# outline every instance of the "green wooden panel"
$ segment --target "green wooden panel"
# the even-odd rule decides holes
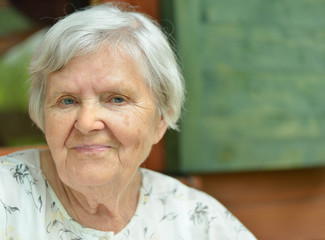
[[[201,87],[202,86],[201,81],[197,81],[197,79],[201,79],[199,62],[201,58],[199,52],[194,50],[200,48],[200,45],[198,35],[194,34],[199,31],[199,25],[197,20],[200,18],[199,13],[197,10],[200,6],[197,1],[189,0],[180,0],[176,1],[161,1],[162,5],[162,23],[172,21],[174,26],[171,29],[174,36],[177,40],[177,44],[178,52],[181,57],[183,67],[185,68],[183,74],[186,80],[187,89],[191,89],[191,98],[193,101],[189,100],[183,115],[184,120],[181,125],[182,129],[191,129],[191,131],[182,131],[182,134],[168,133],[169,137],[167,144],[169,149],[167,153],[169,159],[168,164],[169,171],[178,171],[183,168],[184,151],[186,151],[185,155],[191,155],[195,159],[199,156],[199,152],[194,148],[189,148],[186,139],[195,139],[196,136],[200,134],[200,129],[196,128],[192,128],[200,120],[201,105],[200,101],[202,92]],[[187,49],[192,49],[192,51],[188,51]],[[184,44],[179,44],[181,42]]]
[[[205,172],[295,168],[325,165],[325,117],[325,43],[325,1],[317,0],[246,0],[168,0],[162,7],[164,17],[171,19],[175,26],[174,32],[182,62],[187,88],[187,100],[181,127],[181,133],[169,137],[173,149],[168,156],[170,169],[183,172]]]

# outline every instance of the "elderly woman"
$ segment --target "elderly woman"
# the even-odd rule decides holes
[[[50,150],[39,151],[35,149],[13,153],[0,159],[0,239],[113,239],[117,240],[136,239],[185,239],[255,239],[251,233],[218,202],[208,195],[185,186],[176,180],[169,177],[140,167],[150,152],[152,145],[160,140],[168,127],[176,130],[183,100],[183,82],[173,53],[166,38],[156,23],[139,13],[121,8],[113,4],[105,4],[77,12],[57,22],[48,32],[36,51],[31,64],[30,116],[45,135]]]

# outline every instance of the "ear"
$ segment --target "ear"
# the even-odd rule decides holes
[[[164,116],[161,116],[157,123],[156,132],[153,144],[155,144],[159,142],[161,140],[165,133],[167,129],[167,124],[164,118],[162,117]]]

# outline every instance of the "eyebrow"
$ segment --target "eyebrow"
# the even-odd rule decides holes
[[[101,96],[101,95],[114,94],[114,93],[123,95],[131,97],[135,97],[137,91],[135,90],[137,89],[132,87],[131,90],[127,89],[119,88],[115,88],[108,90],[101,91],[95,93],[97,94]],[[58,90],[58,91],[53,92],[49,92],[51,93],[46,95],[50,97],[55,99],[61,96],[68,95],[79,95],[79,92],[69,91],[62,91]]]
[[[53,92],[50,92],[50,94],[45,94],[48,96],[52,98],[56,98],[60,96],[67,95],[73,95],[73,93],[71,92],[61,91],[63,92],[57,91]]]

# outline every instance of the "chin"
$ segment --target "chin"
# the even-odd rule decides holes
[[[113,179],[106,176],[105,177],[93,176],[85,175],[87,176],[81,175],[79,175],[74,177],[73,182],[80,187],[97,187],[104,186],[110,182],[114,180]]]
[[[81,187],[83,186],[94,187],[98,186],[102,186],[109,183],[113,181],[117,178],[117,174],[118,172],[115,168],[110,168],[98,165],[92,165],[91,164],[87,165],[79,166],[78,168],[74,168],[69,171],[69,169],[66,169],[66,171],[64,175],[66,176],[62,181],[65,179],[72,184],[66,184],[69,185],[77,185]]]

